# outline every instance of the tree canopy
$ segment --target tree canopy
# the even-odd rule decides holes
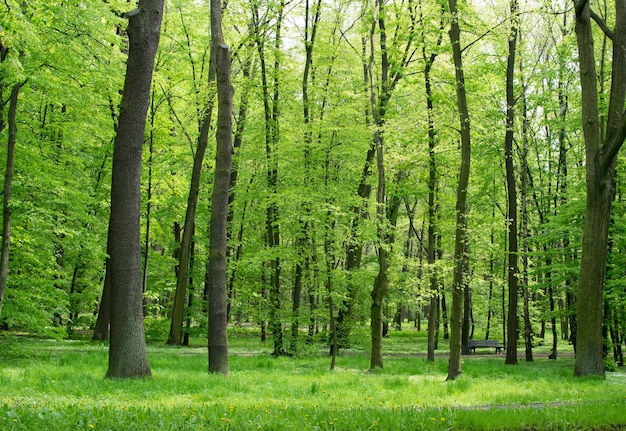
[[[585,294],[586,255],[583,236],[591,163],[589,133],[589,93],[596,97],[595,135],[613,157],[600,162],[608,173],[600,199],[606,206],[606,257],[595,263],[607,268],[593,282],[597,303],[592,313],[604,341],[591,347],[602,363],[620,361],[626,321],[624,298],[623,158],[615,141],[624,140],[624,1],[536,2],[443,2],[438,0],[348,1],[231,1],[221,4],[223,36],[231,51],[233,157],[227,216],[227,320],[233,324],[259,325],[274,342],[274,354],[297,354],[300,345],[323,336],[335,351],[350,344],[350,329],[360,324],[381,324],[380,335],[408,321],[432,326],[432,348],[463,320],[461,338],[496,338],[504,344],[516,333],[529,349],[549,330],[577,346],[577,298]],[[11,182],[5,181],[5,218],[10,215],[6,289],[0,296],[0,324],[4,328],[63,338],[95,327],[105,278],[113,153],[128,54],[127,13],[136,6],[122,0],[32,1],[5,0],[0,6],[0,143],[15,139]],[[215,185],[225,183],[216,164],[217,115],[211,115],[218,88],[211,74],[211,12],[209,1],[167,0],[165,6],[148,107],[141,172],[141,246],[143,274],[143,313],[148,337],[179,344],[188,336],[206,336],[212,194]],[[457,94],[460,84],[466,95],[467,115],[460,114]],[[459,186],[461,165],[468,169],[467,186]],[[197,193],[197,209],[189,216],[192,193]],[[3,150],[0,161],[8,174],[8,154]],[[459,82],[457,57],[461,60],[464,83]],[[471,156],[465,147],[471,125]],[[459,208],[459,194],[466,193],[466,202]],[[382,358],[372,358],[372,366],[382,366]],[[507,308],[519,296],[519,307]]]

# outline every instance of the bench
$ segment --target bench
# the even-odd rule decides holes
[[[467,346],[465,346],[467,351],[475,353],[476,348],[494,348],[496,353],[500,353],[504,347],[500,344],[498,340],[468,340]]]

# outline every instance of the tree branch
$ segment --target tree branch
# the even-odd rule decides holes
[[[613,31],[610,29],[608,27],[605,20],[597,14],[590,8],[590,16],[596,23],[601,29],[604,33],[609,39],[613,40]]]
[[[602,159],[599,166],[602,171],[603,172],[607,170],[616,156],[626,139],[626,110],[622,115],[618,127],[608,136],[602,152]]]

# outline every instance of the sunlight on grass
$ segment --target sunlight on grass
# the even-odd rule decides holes
[[[0,429],[26,430],[37,429],[67,431],[76,429],[157,430],[202,429],[238,430],[259,429],[292,430],[330,430],[409,429],[413,430],[484,429],[564,429],[626,423],[626,372],[609,373],[606,380],[572,378],[573,358],[564,358],[555,362],[542,358],[531,364],[505,367],[502,355],[485,358],[464,357],[463,376],[456,381],[446,382],[446,359],[438,359],[434,365],[415,355],[398,355],[385,358],[385,370],[367,374],[369,356],[354,353],[339,357],[336,371],[328,372],[329,358],[325,356],[298,358],[273,358],[268,355],[232,355],[230,361],[232,374],[228,377],[207,374],[206,349],[198,347],[188,349],[151,345],[148,350],[154,378],[139,380],[104,380],[107,364],[107,347],[83,342],[70,343],[27,340],[22,347],[30,353],[0,364]],[[259,348],[250,341],[253,352]],[[242,351],[246,344],[239,340]]]

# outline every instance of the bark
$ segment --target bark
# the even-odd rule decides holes
[[[461,374],[461,330],[463,303],[463,289],[468,273],[468,257],[466,253],[467,233],[467,192],[470,170],[471,143],[470,120],[466,97],[465,82],[460,43],[460,29],[458,19],[458,9],[456,0],[448,0],[450,11],[452,18],[450,26],[449,35],[452,47],[455,70],[457,101],[460,123],[461,147],[461,165],[459,171],[459,178],[456,196],[456,218],[453,283],[450,322],[450,350],[447,380],[453,380]]]
[[[505,157],[507,195],[508,258],[507,266],[508,294],[508,315],[506,359],[505,364],[517,364],[517,343],[519,334],[517,313],[518,305],[518,265],[517,198],[515,174],[513,159],[514,124],[515,112],[514,108],[516,101],[514,93],[514,78],[517,32],[517,19],[518,7],[517,0],[511,0],[510,6],[511,18],[511,24],[508,47],[509,46],[507,62],[506,85],[506,94],[507,108],[506,112]]]
[[[522,260],[522,275],[524,330],[525,358],[526,362],[533,362],[532,339],[533,335],[530,314],[530,295],[528,286],[529,282],[528,278],[529,264],[529,241],[530,237],[528,205],[527,206],[528,196],[528,122],[526,91],[526,85],[522,81],[522,140],[520,194],[521,192],[521,214]],[[520,71],[522,71],[522,63],[520,59]]]
[[[470,352],[468,348],[467,349],[469,339],[472,339],[473,326],[471,296],[471,291],[469,287],[467,282],[465,282],[463,288],[463,313],[461,329],[461,336],[462,354],[469,354]],[[466,250],[466,255],[469,252]]]
[[[227,227],[229,192],[232,162],[232,108],[233,90],[230,79],[231,63],[229,48],[225,45],[221,31],[221,0],[212,0],[211,7],[212,33],[214,40],[212,46],[216,51],[215,59],[218,94],[218,106],[217,143],[214,186],[212,196],[210,230],[209,263],[210,282],[208,290],[209,308],[208,320],[209,324],[208,337],[209,371],[213,373],[229,374],[227,328],[227,264],[226,260],[227,246]]]
[[[623,144],[626,133],[626,116],[624,112],[624,100],[626,92],[626,0],[615,0],[616,25],[612,35],[613,53],[611,88],[607,121],[607,132],[603,134],[601,128],[592,31],[588,1],[575,2],[576,16],[575,29],[578,47],[581,84],[583,132],[585,141],[586,173],[586,201],[582,253],[577,298],[577,352],[574,370],[576,376],[594,375],[604,377],[602,326],[602,294],[604,286],[608,240],[608,230],[611,206],[614,168],[617,153]]]
[[[7,154],[5,175],[3,193],[3,212],[2,241],[0,253],[0,317],[1,314],[8,277],[9,256],[11,232],[11,200],[14,169],[14,157],[17,134],[17,107],[19,98],[19,94],[22,84],[15,84],[12,88],[9,100],[8,119],[8,137]]]
[[[106,376],[111,378],[149,377],[151,373],[147,356],[143,319],[140,223],[141,186],[140,181],[142,150],[154,61],[159,40],[164,0],[140,0],[138,8],[128,14],[129,52],[117,134],[114,147],[111,193],[110,235],[111,297],[109,364]]]
[[[377,184],[376,207],[378,244],[377,249],[379,268],[370,296],[372,300],[370,314],[371,336],[371,346],[370,369],[383,368],[382,348],[383,332],[384,301],[388,288],[388,237],[386,225],[386,181],[385,177],[382,127],[384,123],[385,104],[389,97],[388,69],[389,65],[386,43],[385,20],[383,2],[378,0],[374,6],[374,15],[370,35],[370,61],[368,69],[368,74],[370,78],[370,97],[372,117],[376,126],[374,134],[374,141],[376,146]],[[373,65],[375,57],[374,38],[376,23],[380,30],[381,62],[381,94],[377,96],[377,87],[375,82]]]

